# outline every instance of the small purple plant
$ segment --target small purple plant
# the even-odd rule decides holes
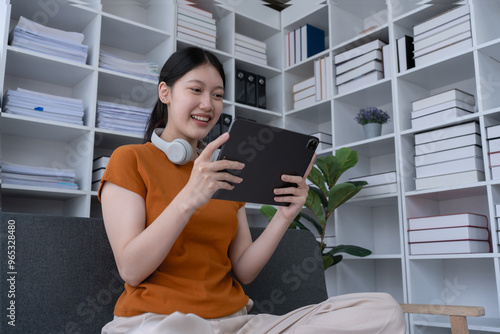
[[[359,112],[355,118],[354,118],[359,124],[364,125],[368,123],[378,123],[383,124],[387,123],[390,119],[390,117],[388,113],[382,110],[375,107],[367,107],[369,108],[364,108],[359,110]]]

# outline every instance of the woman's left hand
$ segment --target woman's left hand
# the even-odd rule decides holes
[[[309,187],[306,183],[307,178],[311,170],[315,160],[316,154],[314,154],[308,167],[303,177],[294,175],[282,175],[282,180],[291,183],[296,183],[297,187],[278,188],[274,190],[275,198],[274,198],[276,202],[291,203],[287,206],[278,206],[278,211],[284,218],[290,222],[292,221],[302,209],[307,198]]]

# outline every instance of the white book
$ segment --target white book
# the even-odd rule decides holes
[[[327,97],[327,80],[326,59],[327,58],[324,57],[320,58],[321,76],[321,85],[322,93],[321,91],[322,100],[326,99]]]
[[[333,94],[333,86],[334,88],[333,81],[333,65],[331,57],[329,55],[325,57],[326,65],[326,97],[327,99],[332,98]]]
[[[179,39],[187,41],[194,43],[201,44],[199,45],[215,49],[216,47],[216,43],[212,42],[202,38],[200,38],[187,34],[178,31],[177,36]]]
[[[484,172],[474,170],[470,171],[449,174],[429,177],[425,178],[415,179],[416,190],[421,190],[433,188],[448,187],[478,182],[485,180]]]
[[[235,32],[235,39],[238,40],[254,45],[261,48],[265,49],[267,48],[267,44],[264,42],[248,36],[240,34]]]
[[[458,7],[440,14],[418,24],[413,27],[413,31],[414,37],[418,35],[454,20],[460,17],[470,13],[469,7],[467,4],[462,6]]]
[[[445,47],[430,53],[424,55],[419,57],[415,57],[415,65],[418,67],[428,64],[436,60],[443,58],[447,56],[454,55],[467,49],[472,47],[472,39],[470,38],[465,40],[464,40]]]
[[[285,37],[285,41],[284,45],[285,45],[284,49],[285,57],[285,67],[287,67],[291,66],[290,55],[290,43],[289,39],[290,37],[290,33],[288,33]]]
[[[370,186],[364,186],[356,195],[357,197],[372,196],[384,194],[395,193],[397,193],[398,190],[397,183],[387,183],[389,184],[385,184]]]
[[[459,254],[482,253],[487,253],[491,251],[491,249],[489,241],[484,241],[465,240],[461,241],[452,241],[436,242],[414,243],[410,243],[410,255],[421,255],[444,254]]]
[[[314,72],[316,91],[316,101],[318,101],[322,100],[322,94],[321,96],[322,91],[321,87],[322,83],[321,72],[321,63],[320,59],[315,59],[314,62]]]
[[[316,100],[316,96],[315,95],[311,95],[313,96],[310,96],[301,100],[297,101],[294,102],[294,109],[300,109],[305,108],[317,102]]]
[[[349,71],[337,76],[336,79],[336,84],[339,85],[345,83],[349,81],[357,78],[367,73],[374,71],[374,70],[383,72],[383,63],[377,60],[374,60],[367,63]]]
[[[210,31],[215,31],[217,30],[217,26],[215,24],[197,19],[183,14],[179,13],[177,19],[178,25],[188,23],[201,27]]]
[[[205,33],[212,36],[216,36],[216,30],[217,32],[216,26],[208,25],[204,25],[198,24],[192,21],[183,20],[178,18],[177,23],[177,27],[181,26],[187,28]]]
[[[378,80],[383,79],[384,74],[380,71],[373,71],[360,77],[338,86],[338,94],[344,94],[354,90],[363,88],[378,81]]]
[[[415,154],[418,155],[432,153],[471,145],[481,145],[481,138],[479,134],[470,134],[461,136],[427,143],[418,145],[415,145]]]
[[[177,31],[183,33],[199,38],[215,43],[217,39],[216,36],[211,35],[204,33],[199,30],[193,30],[193,29],[181,26],[177,26]]]
[[[253,45],[244,41],[238,40],[240,39],[235,39],[235,45],[247,48],[248,49],[265,54],[266,54],[267,50],[266,48],[262,48],[255,45]]]
[[[500,217],[500,204],[496,204],[495,207],[495,216],[497,217]],[[497,225],[500,229],[500,219],[498,218],[497,219]]]
[[[459,34],[450,38],[424,48],[420,49],[415,49],[413,53],[414,58],[415,57],[419,57],[425,55],[443,48],[449,46],[467,39],[470,39],[472,35],[470,29],[469,31]]]
[[[415,166],[422,166],[439,163],[456,159],[461,159],[465,158],[478,156],[478,157],[482,155],[482,148],[479,146],[473,145],[442,151],[434,153],[426,154],[415,156]]]
[[[414,41],[414,50],[420,50],[429,47],[433,45],[452,38],[457,35],[470,31],[471,29],[470,21],[468,20],[458,24],[450,28],[430,36],[426,38],[421,39],[418,41]]]
[[[500,166],[500,152],[496,152],[498,153],[491,153],[487,154],[489,155],[490,166]]]
[[[316,94],[316,88],[315,86],[311,86],[294,94],[294,101],[298,101],[305,98]]]
[[[377,50],[377,49],[381,50],[387,43],[377,39],[346,51],[339,53],[334,56],[334,63],[339,64],[367,53],[373,50]]]
[[[239,45],[235,45],[235,51],[242,53],[265,60],[267,60],[267,55],[264,53],[259,52],[243,47]]]
[[[267,60],[260,57],[256,57],[247,53],[239,51],[240,50],[235,50],[235,56],[241,59],[242,59],[246,60],[250,62],[254,62],[261,65],[267,65]]]
[[[377,49],[369,52],[365,54],[351,60],[343,63],[336,66],[336,74],[338,75],[356,68],[369,62],[374,60],[378,60],[382,61],[383,57],[382,56],[382,51]],[[384,48],[388,46],[389,45],[385,46],[384,47]]]
[[[444,228],[462,226],[473,226],[477,227],[488,228],[488,219],[486,215],[468,212],[461,213],[438,215],[417,217],[413,217],[408,219],[408,230],[414,230],[427,229]]]
[[[302,81],[301,81],[297,83],[292,86],[292,92],[295,93],[304,89],[311,87],[315,85],[315,80],[314,76]]]
[[[446,109],[435,113],[412,119],[411,122],[412,128],[414,129],[426,127],[444,123],[462,116],[470,115],[472,112],[459,108],[454,107],[452,108]]]
[[[365,181],[369,184],[366,186],[371,186],[390,183],[395,183],[396,181],[396,171],[390,171],[388,172],[380,173],[362,176],[351,178],[349,178],[349,181]]]
[[[198,8],[191,7],[187,8],[189,6],[179,6],[177,9],[177,14],[193,18],[202,21],[210,23],[215,25],[216,23],[216,19],[200,14],[199,11],[194,11]]]
[[[102,168],[106,168],[107,164],[109,161],[110,157],[108,156],[102,156],[93,160],[93,170],[101,169]]]
[[[290,61],[290,65],[294,65],[297,63],[295,47],[295,31],[293,31],[289,33],[289,45]]]
[[[392,61],[392,57],[390,48],[390,44],[383,46],[382,50],[383,58],[384,78],[388,78],[392,76],[391,65]]]
[[[469,134],[480,134],[479,122],[474,121],[466,123],[450,126],[429,131],[419,133],[414,135],[415,144],[417,145],[435,141],[440,140],[461,136]]]
[[[439,104],[446,102],[457,100],[457,101],[461,101],[473,106],[475,105],[475,100],[474,95],[471,94],[458,89],[452,89],[440,93],[434,94],[428,97],[417,100],[412,102],[412,110],[417,110],[427,108]]]
[[[486,138],[489,139],[499,138],[500,136],[500,125],[493,125],[495,126],[490,126],[486,128]]]
[[[450,108],[455,107],[471,112],[475,112],[475,107],[467,103],[457,100],[452,100],[445,102],[441,103],[421,109],[412,111],[411,114],[411,118],[416,118],[430,114]]]
[[[500,166],[491,166],[491,178],[494,179],[499,179],[500,177]]]
[[[302,51],[301,44],[301,33],[300,28],[296,28],[295,31],[294,37],[295,39],[294,43],[295,47],[295,57],[296,63],[300,63],[303,59],[301,52]]]
[[[416,178],[423,178],[441,175],[456,173],[474,170],[484,171],[484,162],[482,157],[469,157],[465,158],[447,161],[429,165],[418,166],[414,169],[416,169]]]
[[[414,36],[414,41],[418,41],[426,38],[443,31],[453,27],[461,23],[466,22],[470,20],[470,14],[467,14],[462,16],[448,22],[444,24],[427,31],[420,34]]]
[[[489,241],[489,232],[488,228],[468,226],[455,226],[457,227],[442,228],[438,228],[415,230],[410,230],[408,234],[409,236],[409,242],[435,242],[440,241],[463,240],[480,240]]]
[[[192,12],[205,17],[209,18],[213,18],[213,13],[210,12],[190,4],[179,2],[178,3],[178,7]]]
[[[496,139],[489,139],[488,142],[489,152],[496,152],[500,151],[500,138]]]

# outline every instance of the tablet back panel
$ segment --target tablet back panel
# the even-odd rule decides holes
[[[239,184],[235,184],[234,190],[218,190],[212,198],[218,199],[275,205],[289,205],[274,201],[273,189],[280,187],[295,186],[297,184],[291,184],[281,181],[281,175],[286,174],[303,176],[320,141],[315,137],[242,119],[235,119],[229,130],[230,138],[222,147],[219,158],[238,161],[245,163],[245,167],[242,171],[229,170],[230,173],[240,176],[244,180]]]

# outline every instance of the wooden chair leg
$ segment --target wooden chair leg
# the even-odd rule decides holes
[[[454,334],[469,334],[468,326],[466,317],[464,316],[450,315],[451,333]]]

